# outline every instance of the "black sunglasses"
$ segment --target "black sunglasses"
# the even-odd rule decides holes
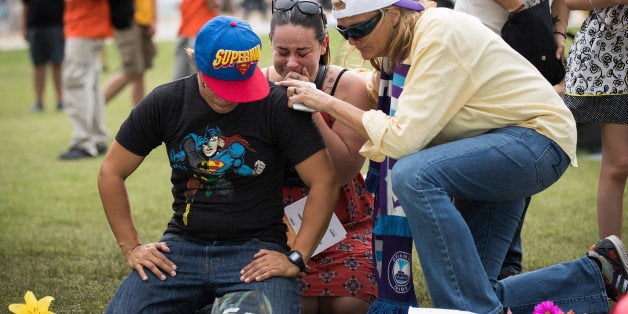
[[[273,0],[272,3],[272,13],[276,10],[284,11],[288,11],[292,9],[296,5],[299,10],[300,11],[305,14],[312,15],[319,13],[323,14],[322,7],[319,3],[312,1],[305,0],[301,1],[297,0]]]
[[[350,38],[355,39],[359,39],[370,34],[377,25],[380,20],[382,16],[381,10],[378,10],[378,14],[366,21],[362,23],[351,26],[352,27],[344,28],[337,25],[336,28],[341,35],[347,40]]]

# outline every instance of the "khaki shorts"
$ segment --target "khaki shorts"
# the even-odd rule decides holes
[[[141,74],[153,66],[153,60],[156,54],[156,48],[151,37],[147,35],[147,31],[148,27],[134,24],[132,26],[122,30],[116,29],[114,33],[114,40],[119,51],[121,59],[123,72],[131,74]]]

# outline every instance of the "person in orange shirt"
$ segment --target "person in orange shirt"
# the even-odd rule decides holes
[[[153,66],[153,60],[156,54],[156,47],[152,38],[156,30],[157,9],[155,0],[135,0],[134,3],[135,10],[132,23],[127,28],[115,28],[114,36],[114,40],[120,54],[122,64],[121,69],[112,75],[105,85],[105,99],[107,103],[120,92],[126,85],[130,83],[132,88],[131,95],[132,105],[136,106],[143,97],[145,93],[144,75],[145,71]]]
[[[62,76],[65,112],[72,124],[73,128],[68,150],[58,157],[63,160],[72,160],[93,157],[105,152],[109,135],[104,122],[104,97],[99,83],[102,69],[100,62],[100,53],[103,47],[104,40],[112,35],[112,28],[110,20],[110,9],[108,0],[66,0],[64,15],[64,33],[66,40],[64,63],[64,68]]]
[[[178,37],[175,46],[175,61],[173,79],[175,80],[196,73],[195,69],[190,63],[189,58],[184,48],[189,48],[193,49],[197,33],[204,24],[206,22],[218,15],[222,6],[222,0],[182,0],[180,6],[181,18],[181,22],[178,33]]]

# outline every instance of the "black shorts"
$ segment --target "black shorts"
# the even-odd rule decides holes
[[[35,27],[28,30],[28,37],[30,45],[30,53],[33,64],[40,65],[49,62],[56,64],[61,64],[64,57],[64,45],[65,43],[63,30],[63,26],[51,26],[47,27]]]

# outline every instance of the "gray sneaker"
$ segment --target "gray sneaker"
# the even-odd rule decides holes
[[[594,246],[592,246],[587,254],[591,258],[593,258],[598,261],[601,269],[607,294],[611,300],[616,301],[626,294],[628,287],[628,254],[621,240],[615,234],[598,241]]]

